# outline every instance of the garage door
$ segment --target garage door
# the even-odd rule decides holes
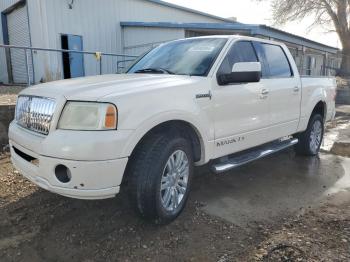
[[[28,20],[28,15],[26,5],[17,8],[7,14],[8,36],[10,45],[23,46],[30,47],[30,38]],[[25,59],[25,51],[20,49],[11,49],[10,53],[11,69],[12,73],[13,83],[19,84],[23,83],[27,83],[27,73]],[[33,76],[32,59],[31,55],[28,55],[29,58],[28,61],[30,76],[31,81],[33,81]]]

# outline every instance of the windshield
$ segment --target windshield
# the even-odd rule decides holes
[[[128,71],[127,73],[148,73],[171,74],[182,75],[203,76],[207,76],[216,58],[227,41],[225,38],[202,38],[200,39],[189,39],[176,41],[164,44],[152,50],[135,63]]]

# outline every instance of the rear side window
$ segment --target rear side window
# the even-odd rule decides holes
[[[265,55],[269,68],[269,72],[268,76],[274,78],[290,77],[293,75],[292,72],[290,65],[285,53],[281,47],[277,45],[266,44],[262,43],[261,46]]]
[[[233,45],[228,53],[225,58],[218,72],[226,74],[232,73],[231,72],[234,64],[240,62],[258,62],[258,59],[252,43],[248,41],[239,41]]]

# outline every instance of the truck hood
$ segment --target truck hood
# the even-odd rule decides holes
[[[114,74],[112,75],[107,75],[87,77],[63,80],[36,85],[23,90],[21,94],[50,97],[54,98],[63,96],[68,100],[98,101],[107,96],[118,96],[123,94],[158,88],[162,88],[177,85],[189,84],[192,82],[198,81],[198,77],[182,76],[177,75],[143,74]]]

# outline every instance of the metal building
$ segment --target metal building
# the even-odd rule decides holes
[[[118,54],[138,55],[161,43],[176,39],[201,35],[222,34],[243,34],[276,39],[287,43],[296,59],[303,74],[313,75],[335,73],[330,67],[336,67],[339,62],[337,55],[337,49],[263,25],[249,25],[238,23],[231,19],[222,18],[157,0],[11,0],[0,0],[1,19],[0,34],[0,44],[57,49],[96,51]],[[51,52],[36,50],[28,52],[18,49],[6,50],[0,47],[0,82],[9,83],[25,83],[27,79],[26,74],[28,70],[31,82],[49,81],[58,79],[99,74],[101,65],[104,73],[116,73],[123,58],[104,56],[102,65],[98,62],[99,56],[70,53]],[[29,66],[26,68],[26,59]]]

